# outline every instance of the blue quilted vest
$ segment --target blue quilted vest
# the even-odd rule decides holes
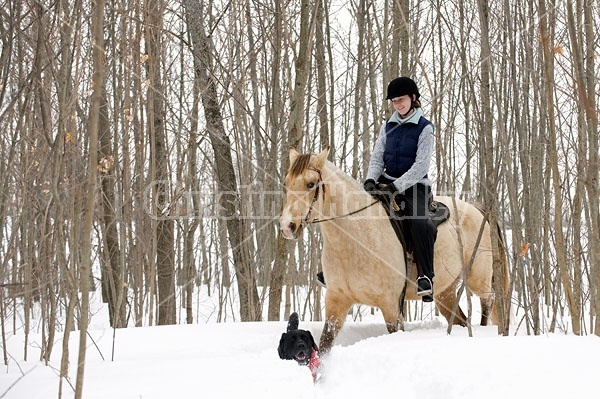
[[[386,123],[386,143],[383,158],[385,166],[385,173],[391,177],[398,178],[408,171],[415,162],[419,137],[425,127],[432,123],[421,115],[418,124],[410,123],[399,124],[392,122],[388,119]]]

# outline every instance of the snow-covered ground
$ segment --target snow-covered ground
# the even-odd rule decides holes
[[[314,385],[308,368],[299,366],[295,362],[280,360],[277,353],[278,342],[286,327],[286,322],[238,323],[213,323],[116,330],[115,359],[111,361],[113,330],[99,329],[89,331],[98,348],[88,339],[84,398],[262,398],[462,398],[599,398],[600,354],[600,339],[595,336],[550,335],[498,337],[496,327],[473,327],[474,337],[469,339],[466,328],[457,327],[447,336],[445,320],[433,317],[426,321],[407,323],[405,332],[388,335],[379,314],[358,322],[348,320],[329,355],[322,360],[322,379]],[[19,334],[10,336],[6,346],[13,357],[0,376],[0,398],[57,398],[61,343],[57,341],[50,366],[34,360],[22,361],[24,337]],[[78,333],[72,333],[70,375],[74,386],[76,372]],[[323,323],[301,321],[300,328],[310,330],[318,341]],[[30,337],[30,360],[39,357],[39,335]],[[73,398],[73,390],[66,384],[65,398]]]

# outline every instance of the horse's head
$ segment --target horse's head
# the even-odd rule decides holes
[[[286,197],[286,201],[280,219],[280,228],[285,238],[290,239],[295,239],[299,237],[305,224],[313,220],[317,215],[314,206],[317,202],[322,201],[325,194],[325,188],[322,183],[322,177],[321,172],[325,164],[329,151],[329,146],[318,155],[304,154],[300,154],[293,148],[290,149],[290,166],[285,177]]]

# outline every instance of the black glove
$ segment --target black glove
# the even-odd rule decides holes
[[[398,192],[397,188],[396,187],[393,183],[390,183],[382,187],[377,190],[377,194],[381,196],[385,196],[393,200]]]
[[[371,193],[377,190],[377,186],[376,182],[372,179],[368,179],[364,182],[363,186],[366,191]]]
[[[400,209],[395,200],[396,195],[399,193],[396,186],[392,183],[386,185],[371,193],[374,196],[391,209],[397,212]]]

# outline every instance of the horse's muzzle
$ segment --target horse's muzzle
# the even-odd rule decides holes
[[[300,225],[293,221],[281,221],[280,226],[281,231],[284,237],[284,238],[288,239],[293,240],[297,239],[301,230],[301,225]]]

